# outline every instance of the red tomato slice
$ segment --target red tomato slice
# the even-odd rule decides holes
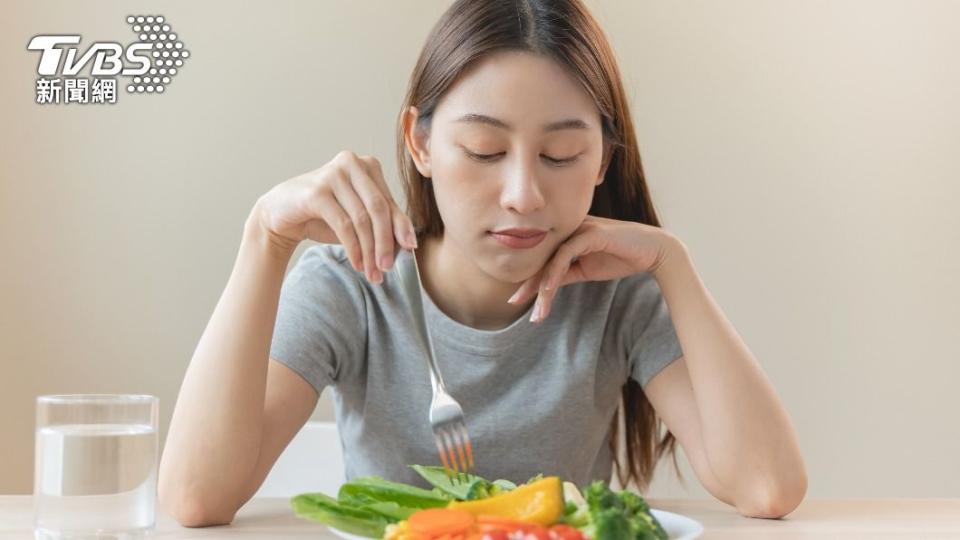
[[[583,533],[578,529],[566,524],[557,524],[550,527],[548,530],[556,535],[556,540],[585,540]]]
[[[489,530],[483,531],[483,527],[481,525],[481,532],[480,540],[508,540],[508,536],[506,531],[502,529],[490,528]]]

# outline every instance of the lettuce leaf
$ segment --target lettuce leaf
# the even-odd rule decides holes
[[[443,467],[433,466],[411,465],[411,467],[429,483],[456,500],[472,500],[487,497],[492,483],[478,476],[469,474],[461,475],[461,480],[455,483],[451,479]]]
[[[346,532],[373,538],[381,538],[387,525],[407,519],[411,514],[423,508],[445,507],[452,498],[438,489],[426,490],[415,486],[389,481],[374,475],[355,479],[342,485],[336,498],[320,493],[306,493],[295,496],[290,503],[298,517],[317,522]]]
[[[460,474],[461,480],[452,482],[445,469],[440,466],[411,465],[412,468],[437,490],[439,490],[457,500],[474,500],[492,497],[517,488],[516,484],[509,480],[503,479],[498,479],[491,482],[479,476],[470,474]],[[542,473],[529,479],[523,486],[545,478]]]
[[[438,489],[428,490],[406,484],[390,481],[378,476],[365,476],[356,478],[342,485],[337,496],[339,502],[358,506],[378,502],[392,502],[404,507],[420,509],[421,508],[443,507],[447,505],[452,497]]]
[[[349,506],[341,503],[335,499],[322,493],[304,493],[291,498],[291,506],[298,517],[317,522],[347,532],[371,538],[382,538],[387,525],[396,521],[391,518],[370,509]]]

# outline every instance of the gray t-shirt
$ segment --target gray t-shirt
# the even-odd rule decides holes
[[[611,480],[610,428],[624,382],[631,376],[642,385],[683,353],[657,281],[647,272],[617,280],[575,283],[558,289],[549,317],[539,325],[528,321],[533,308],[505,328],[493,331],[474,329],[450,318],[424,293],[423,302],[440,369],[449,392],[462,404],[473,445],[477,474],[489,479],[506,478],[519,484],[540,473],[560,476],[582,487],[594,479]],[[428,419],[431,387],[424,348],[417,337],[396,268],[385,273],[382,285],[371,284],[351,266],[342,246],[318,244],[306,249],[283,283],[270,356],[297,372],[319,392],[332,386],[335,412],[343,449],[347,479],[376,474],[392,480],[428,487],[409,464],[437,465],[439,460]],[[412,264],[410,251],[401,251],[395,264]]]

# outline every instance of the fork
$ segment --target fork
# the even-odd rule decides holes
[[[429,418],[440,460],[451,483],[458,483],[466,480],[475,467],[472,447],[461,406],[447,391],[436,362],[436,354],[426,321],[422,298],[422,285],[415,250],[410,248],[412,270],[401,263],[396,265],[401,275],[401,282],[412,309],[414,322],[428,352],[427,361],[429,367],[432,389],[432,398],[429,414]]]

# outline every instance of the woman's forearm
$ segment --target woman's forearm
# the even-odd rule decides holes
[[[257,460],[260,446],[269,350],[278,307],[280,290],[290,255],[269,242],[252,219],[248,219],[234,266],[224,290],[201,337],[186,371],[169,428],[159,469],[158,490],[160,504],[183,523],[205,524],[236,509],[237,503],[233,500],[241,495]]]
[[[765,508],[764,513],[787,513],[801,501],[806,491],[805,467],[793,425],[775,390],[753,355],[714,300],[696,272],[690,254],[682,242],[673,238],[663,263],[653,272],[666,301],[680,341],[700,415],[705,449],[710,464],[717,478],[731,493],[737,506],[751,509]]]

